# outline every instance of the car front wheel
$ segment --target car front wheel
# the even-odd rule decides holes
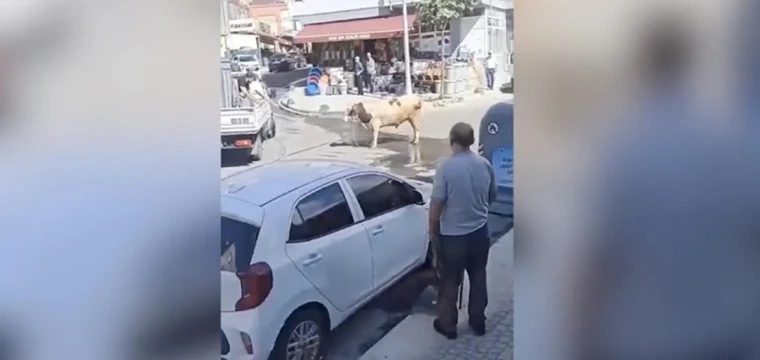
[[[327,324],[322,314],[316,310],[312,309],[303,309],[295,312],[288,319],[279,334],[276,341],[270,360],[320,360],[324,358],[326,346]]]

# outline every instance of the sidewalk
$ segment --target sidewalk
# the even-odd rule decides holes
[[[512,279],[513,231],[510,231],[491,247],[488,268],[488,280],[489,304],[486,311],[487,321],[487,334],[483,337],[477,337],[472,334],[467,324],[466,308],[469,285],[466,276],[462,309],[459,318],[459,337],[455,340],[448,340],[433,330],[432,323],[435,317],[433,314],[419,313],[412,313],[359,358],[362,360],[457,360],[461,359],[482,360],[511,360],[513,348],[513,322]]]
[[[327,95],[305,96],[303,87],[295,87],[287,92],[280,100],[279,105],[285,110],[299,115],[310,116],[342,116],[347,107],[358,102],[365,101],[371,101],[383,98],[376,95],[357,95],[353,94],[337,95]],[[422,99],[431,104],[430,109],[438,109],[453,106],[478,104],[483,103],[491,103],[495,101],[513,101],[513,94],[505,94],[498,91],[487,91],[483,94],[469,94],[447,99],[440,100],[435,94],[424,94]]]
[[[342,116],[348,106],[363,101],[375,100],[375,97],[348,94],[344,95],[326,95],[306,96],[304,92],[304,87],[294,87],[287,92],[280,100],[279,104],[282,109],[301,115],[310,116],[333,116],[338,115]]]

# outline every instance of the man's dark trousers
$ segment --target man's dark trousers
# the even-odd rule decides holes
[[[488,89],[493,90],[495,77],[495,69],[486,69],[486,75],[487,85]]]
[[[374,93],[374,76],[369,74],[365,74],[364,80],[366,84],[366,86],[369,90],[370,93]]]
[[[443,330],[452,332],[456,331],[458,315],[457,302],[458,291],[463,279],[462,275],[466,270],[470,283],[468,309],[469,320],[470,324],[481,325],[485,323],[485,311],[487,304],[486,268],[490,247],[490,241],[488,229],[485,225],[479,229],[468,234],[457,236],[439,235],[439,259],[441,267],[441,280],[438,299],[438,320]]]
[[[364,76],[355,74],[354,77],[355,86],[357,87],[358,93],[360,95],[364,95]]]

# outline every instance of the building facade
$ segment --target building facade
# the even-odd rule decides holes
[[[220,38],[221,42],[220,47],[220,52],[221,56],[227,55],[227,51],[231,48],[230,40],[231,32],[230,24],[233,24],[247,18],[247,14],[248,12],[246,6],[238,0],[220,0],[221,16],[221,21]]]
[[[440,52],[442,46],[446,56],[465,57],[471,55],[482,61],[490,51],[496,57],[498,64],[496,79],[497,84],[510,81],[513,70],[512,64],[513,54],[513,0],[482,0],[481,6],[476,9],[471,16],[452,20],[448,28],[444,31],[442,40],[440,32],[434,32],[423,24],[414,28],[410,40],[414,48],[424,52]],[[297,27],[303,27],[305,31],[316,26],[324,27],[331,23],[341,23],[343,32],[351,33],[351,24],[358,24],[358,19],[387,18],[401,15],[401,0],[294,0],[289,11]],[[409,13],[413,15],[420,0],[408,0]]]
[[[249,12],[249,16],[263,23],[268,24],[275,34],[279,36],[287,36],[291,37],[295,34],[296,28],[290,14],[290,9],[294,0],[251,0],[248,6]]]

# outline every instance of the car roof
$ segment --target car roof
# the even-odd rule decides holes
[[[339,173],[347,173],[372,168],[360,164],[330,160],[284,160],[251,169],[235,175],[224,182],[228,185],[224,191],[225,196],[237,198],[256,205],[262,206],[282,196],[303,186]]]

